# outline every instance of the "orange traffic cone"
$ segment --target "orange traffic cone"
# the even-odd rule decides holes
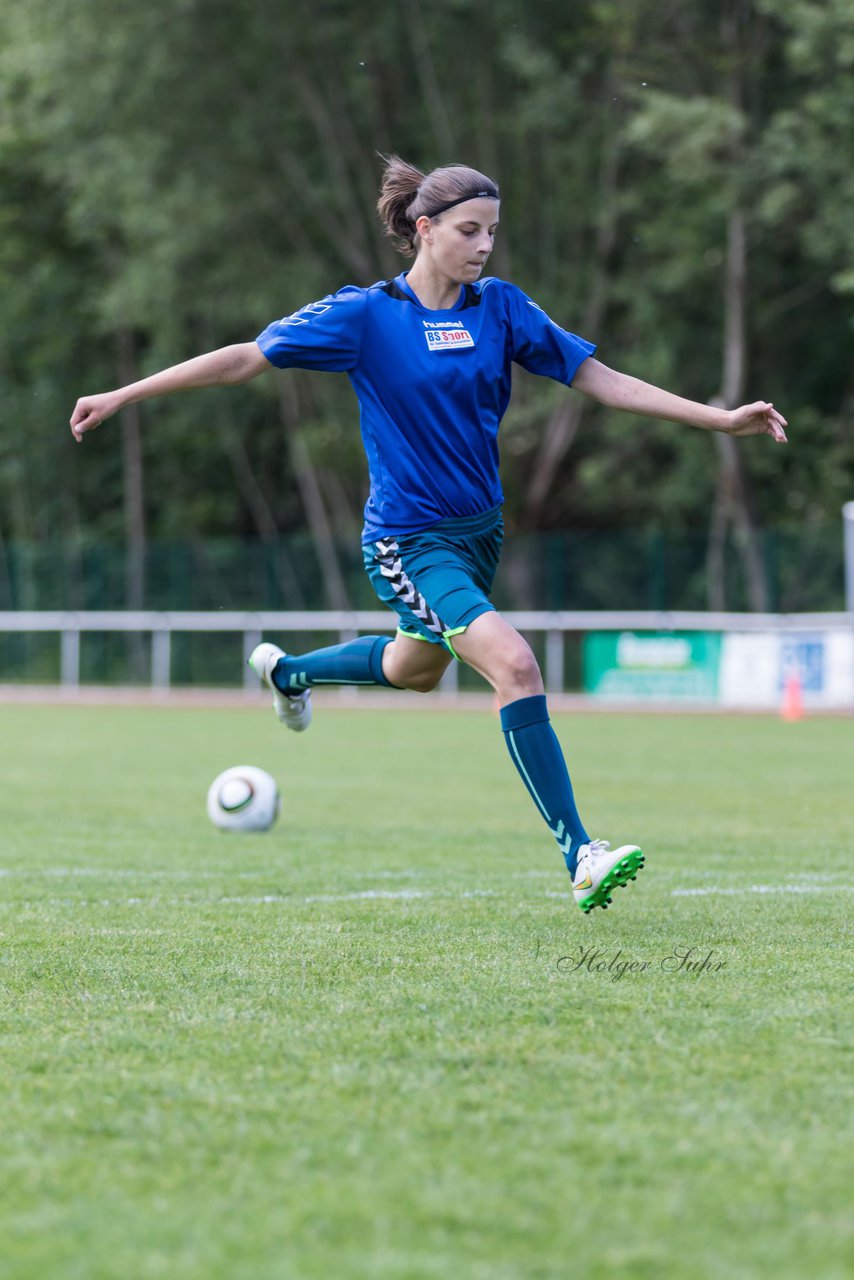
[[[794,673],[785,678],[780,714],[782,720],[789,722],[801,721],[804,717],[804,711],[801,682],[798,674]]]

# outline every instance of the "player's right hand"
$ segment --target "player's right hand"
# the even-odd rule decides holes
[[[78,443],[82,441],[84,433],[93,429],[117,411],[121,407],[119,398],[114,391],[97,395],[82,397],[77,402],[70,421],[71,431]]]
[[[760,434],[769,434],[776,443],[788,443],[785,429],[788,424],[786,419],[777,411],[772,403],[759,401],[732,410],[727,414],[729,421],[724,433],[737,437]]]

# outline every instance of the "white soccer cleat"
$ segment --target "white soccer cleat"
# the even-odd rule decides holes
[[[312,717],[311,696],[311,689],[290,695],[283,694],[273,682],[273,672],[280,659],[286,656],[283,650],[277,646],[265,642],[255,647],[247,662],[262,682],[270,689],[273,695],[273,705],[279,719],[288,728],[298,733],[308,729]]]
[[[580,846],[576,871],[572,881],[575,901],[585,914],[600,905],[604,910],[611,902],[611,892],[617,887],[624,887],[629,880],[635,880],[638,872],[644,865],[644,854],[637,846],[627,845],[611,850],[609,841],[595,839]]]

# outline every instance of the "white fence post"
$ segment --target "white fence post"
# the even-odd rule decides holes
[[[151,670],[151,683],[154,688],[162,689],[170,687],[171,675],[171,631],[167,629],[156,629],[152,631]]]
[[[546,634],[545,686],[548,693],[559,693],[563,691],[564,679],[564,633],[556,629],[549,629]]]
[[[441,693],[455,695],[458,690],[459,680],[458,676],[459,668],[459,664],[456,660],[452,660],[442,677],[438,686],[438,689]]]
[[[842,507],[844,534],[845,589],[846,608],[848,612],[854,614],[854,501],[849,501]]]
[[[339,644],[348,643],[358,638],[359,634],[358,625],[356,619],[349,616],[343,616],[339,630]],[[340,685],[338,689],[338,697],[340,701],[351,704],[358,701],[359,690],[356,686]]]
[[[63,629],[61,633],[61,683],[63,687],[72,688],[79,688],[80,678],[80,629]]]
[[[248,663],[249,658],[254,650],[262,641],[262,632],[257,629],[243,631],[243,684],[246,689],[255,689],[258,685],[257,677]]]

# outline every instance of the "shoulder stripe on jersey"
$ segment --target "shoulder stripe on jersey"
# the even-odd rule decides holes
[[[399,287],[393,279],[380,286],[381,290],[396,300],[414,303],[413,298]]]

